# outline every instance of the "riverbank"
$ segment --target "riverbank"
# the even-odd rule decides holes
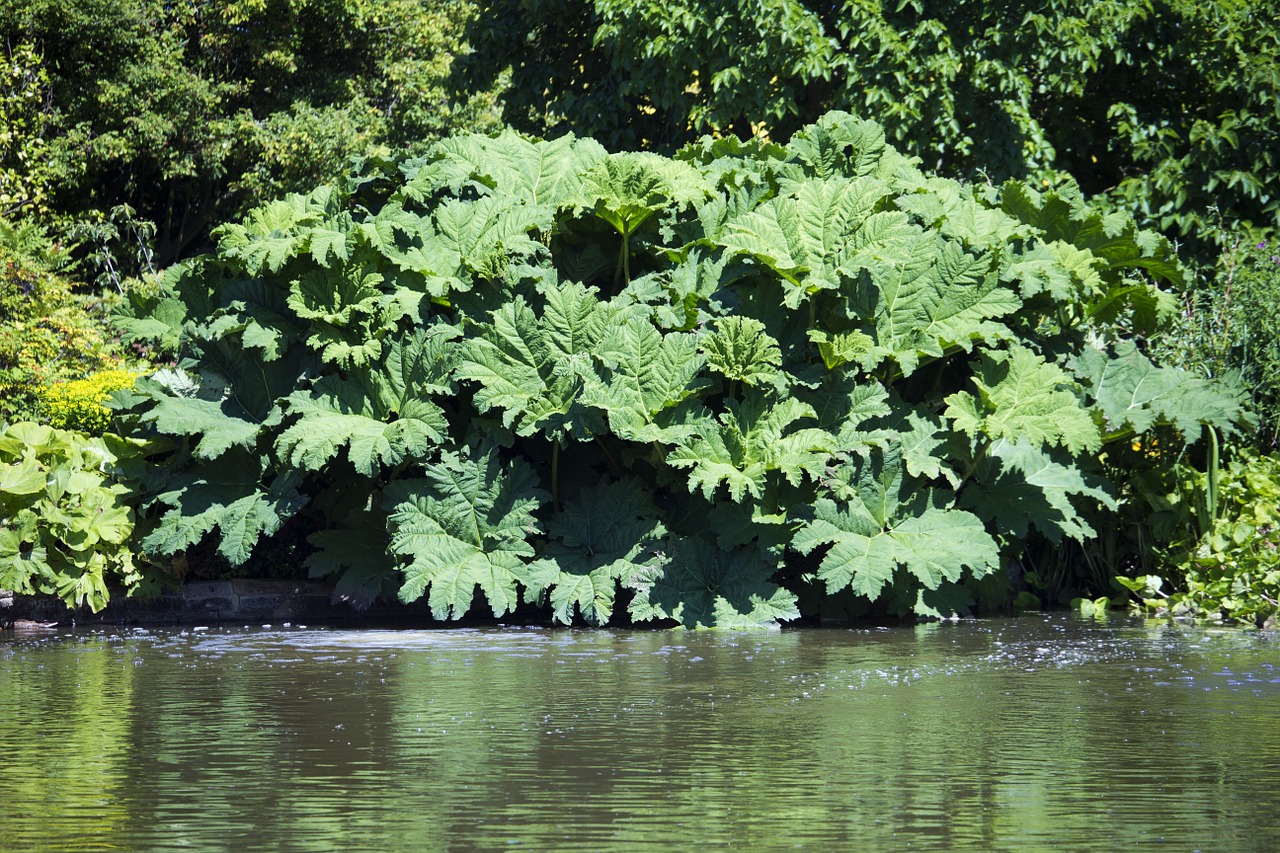
[[[200,624],[297,621],[321,623],[390,618],[432,619],[424,601],[409,605],[396,602],[380,602],[359,610],[349,602],[335,598],[332,586],[321,583],[273,580],[236,579],[224,581],[202,581],[186,583],[178,590],[148,599],[114,596],[102,611],[95,614],[86,608],[70,609],[57,597],[20,595],[0,590],[0,626],[23,620],[67,626],[105,624]]]

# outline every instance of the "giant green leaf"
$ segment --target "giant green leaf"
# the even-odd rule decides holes
[[[582,174],[607,156],[605,149],[592,139],[577,139],[571,134],[548,140],[531,139],[509,129],[496,136],[464,135],[440,141],[430,151],[432,162],[419,171],[405,188],[405,193],[422,199],[424,190],[445,187],[457,192],[464,187],[479,187],[487,194],[534,206],[556,208],[580,193]]]
[[[733,315],[716,321],[715,331],[701,340],[700,348],[707,358],[707,366],[734,382],[740,382],[747,386],[778,383],[781,379],[780,369],[782,357],[777,341],[768,334],[763,323],[752,318]]]
[[[413,601],[429,591],[428,602],[437,619],[458,619],[470,609],[477,585],[483,592],[495,616],[508,612],[518,604],[518,584],[528,582],[528,559],[536,554],[528,539],[541,533],[533,514],[546,497],[535,485],[533,470],[520,459],[504,464],[494,447],[462,454],[445,452],[439,462],[425,467],[423,481],[399,481],[387,489],[385,501],[390,508],[391,552],[408,561],[399,595],[404,602]]]
[[[245,563],[260,539],[273,534],[307,502],[297,489],[302,478],[292,473],[278,474],[264,486],[261,462],[238,450],[221,463],[181,474],[157,498],[157,502],[168,509],[161,515],[159,525],[142,540],[143,550],[153,554],[175,554],[193,546],[216,529],[220,535],[218,550],[233,566]]]
[[[799,394],[797,398],[811,405],[819,428],[834,436],[836,451],[850,451],[864,446],[869,437],[864,427],[867,421],[889,415],[901,402],[895,398],[891,400],[889,392],[879,383],[862,381],[855,375],[848,373],[826,375],[817,389]]]
[[[1139,269],[1154,277],[1163,279],[1176,286],[1183,284],[1183,271],[1170,240],[1154,232],[1139,230],[1131,217],[1121,213],[1104,214],[1088,206],[1078,191],[1061,188],[1040,192],[1023,182],[1010,180],[1001,187],[999,196],[1001,207],[1005,212],[1040,231],[1047,242],[1062,241],[1089,252],[1111,270]]]
[[[335,209],[336,195],[331,187],[322,187],[307,195],[291,194],[280,200],[273,201],[251,211],[242,223],[225,225],[219,231],[219,250],[223,257],[238,260],[250,275],[256,276],[264,272],[277,272],[309,245],[305,228],[318,224]]]
[[[779,622],[799,618],[794,594],[770,582],[775,569],[751,550],[721,550],[702,537],[673,536],[668,539],[660,563],[635,573],[626,584],[636,592],[628,610],[637,622],[670,618],[686,628],[716,628],[738,630],[776,626]]]
[[[796,134],[786,146],[788,157],[804,165],[808,173],[824,179],[835,176],[862,177],[877,175],[883,170],[894,165],[892,157],[886,158],[888,149],[883,128],[874,122],[860,119],[841,111],[831,111]]]
[[[796,531],[790,546],[804,555],[830,544],[817,573],[832,594],[848,587],[865,598],[876,599],[901,566],[927,588],[934,589],[944,581],[957,581],[967,568],[976,578],[996,569],[998,562],[997,545],[974,514],[945,506],[906,476],[900,454],[893,447],[853,462],[840,503],[828,497],[816,500],[811,517]]]
[[[423,294],[402,288],[386,287],[383,275],[365,268],[352,268],[338,271],[314,270],[301,276],[291,287],[288,304],[300,317],[311,321],[308,344],[321,352],[322,358],[345,367],[362,365],[378,357],[382,352],[384,339],[395,330],[399,319],[418,315]]]
[[[772,401],[753,389],[740,401],[729,400],[726,410],[715,419],[706,414],[693,424],[694,437],[681,443],[667,455],[667,462],[676,467],[690,469],[688,484],[691,492],[699,489],[710,501],[721,483],[725,484],[733,501],[741,501],[746,493],[758,498],[765,486],[767,473],[777,471],[794,485],[807,475],[813,481],[820,477],[829,458],[836,450],[834,437],[818,428],[793,428],[798,421],[816,416],[812,407],[794,398]]]
[[[595,349],[595,355],[602,367],[597,380],[588,384],[583,396],[583,403],[596,408],[607,416],[612,432],[622,438],[643,443],[653,442],[674,443],[688,434],[670,420],[669,414],[701,386],[696,377],[705,361],[697,352],[698,344],[696,336],[689,333],[660,333],[648,320],[633,317],[610,327]]]
[[[1239,397],[1229,386],[1215,386],[1205,379],[1171,367],[1158,367],[1131,342],[1117,344],[1113,356],[1095,349],[1085,349],[1073,364],[1076,373],[1085,381],[1105,420],[1108,433],[1121,433],[1128,429],[1141,435],[1158,423],[1173,424],[1188,443],[1199,438],[1204,424],[1213,426],[1229,434],[1248,420]]]
[[[851,313],[874,323],[876,343],[863,363],[871,367],[884,358],[891,358],[906,377],[915,371],[921,360],[942,358],[952,347],[969,351],[978,342],[994,342],[1010,337],[1009,330],[992,319],[1015,312],[1021,303],[1016,294],[1001,285],[989,261],[929,232],[917,231],[910,237],[893,235],[892,251],[886,253],[878,241],[858,250],[849,262],[864,271],[849,303]]]
[[[1070,376],[1029,349],[1019,346],[1006,351],[982,354],[977,365],[977,374],[971,379],[978,392],[958,392],[947,398],[946,416],[953,420],[956,428],[973,437],[981,433],[993,440],[1006,438],[1012,441],[1026,440],[1036,444],[1060,444],[1073,452],[1096,451],[1101,445],[1101,437],[1092,416],[1082,405],[1074,390],[1075,384]]]
[[[455,374],[458,379],[476,384],[475,402],[481,411],[502,410],[504,425],[525,436],[539,431],[557,439],[569,434],[584,438],[594,427],[580,399],[585,385],[594,378],[591,354],[624,308],[600,301],[596,291],[570,282],[547,292],[547,306],[541,319],[521,296],[499,308],[479,335],[463,344]]]
[[[817,289],[837,289],[844,273],[850,244],[862,223],[872,215],[889,194],[888,186],[873,178],[850,179],[837,178],[824,181],[813,180],[800,184],[794,194],[772,199],[728,224],[718,242],[729,250],[757,258],[789,284],[784,298],[791,307],[798,306],[806,294]]]
[[[311,390],[294,392],[285,403],[287,416],[297,419],[277,437],[276,449],[293,466],[314,471],[321,470],[344,446],[358,473],[371,477],[408,459],[426,459],[445,439],[448,426],[441,409],[426,396],[447,390],[454,351],[449,341],[456,332],[451,328],[437,326],[429,330],[420,328],[408,336],[394,340],[384,358],[377,364],[351,371],[347,379],[332,374],[317,380]]]
[[[639,480],[628,478],[614,482],[603,482],[586,487],[547,523],[547,533],[551,541],[538,561],[530,567],[528,595],[536,596],[549,587],[554,618],[564,624],[572,623],[575,610],[590,624],[603,625],[610,620],[619,582],[630,578],[655,561],[649,545],[665,532],[652,501]]]
[[[993,443],[975,470],[976,488],[966,487],[959,504],[984,519],[993,521],[1000,533],[1022,539],[1028,535],[1029,527],[1034,527],[1056,544],[1064,536],[1083,542],[1095,536],[1096,532],[1075,504],[1079,500],[1087,501],[1092,507],[1102,506],[1113,511],[1119,505],[1101,485],[1089,481],[1077,467],[1058,461],[1038,443],[1028,439],[1017,441],[1002,439]]]
[[[394,594],[399,585],[399,570],[395,559],[389,550],[390,537],[385,515],[375,510],[361,509],[351,514],[338,526],[311,534],[307,541],[316,548],[306,560],[310,577],[319,578],[340,574],[334,588],[333,599],[347,602],[359,609],[366,607],[384,594]]]
[[[895,204],[901,209],[914,215],[927,227],[937,230],[945,236],[957,239],[977,253],[989,248],[1001,247],[1014,239],[1024,238],[1031,233],[1028,227],[999,209],[991,207],[975,197],[968,187],[946,178],[921,176],[918,181],[911,181],[911,191],[895,199]]]
[[[164,393],[164,389],[152,380],[140,380],[137,387],[144,393],[150,391],[155,403],[141,418],[142,422],[154,425],[157,430],[165,434],[199,438],[193,445],[193,454],[200,459],[215,459],[233,447],[252,448],[258,437],[260,423],[240,416],[228,387],[216,374],[206,373],[197,386],[195,393],[179,396],[171,396]]]
[[[499,278],[512,257],[532,257],[545,251],[545,247],[530,236],[530,232],[550,226],[550,217],[536,208],[493,197],[486,197],[473,202],[449,200],[436,207],[434,216],[441,245],[457,254],[468,268],[484,279]]]
[[[684,208],[702,201],[710,193],[710,185],[700,173],[688,164],[648,153],[627,152],[611,155],[598,161],[583,174],[578,195],[564,201],[586,211],[608,223],[621,235],[625,236],[633,233],[653,215],[670,207]]]

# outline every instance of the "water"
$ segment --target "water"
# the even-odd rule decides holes
[[[1280,636],[1056,617],[891,629],[831,629],[745,634],[546,630],[351,631],[286,628],[109,631],[0,639],[0,842],[6,850],[413,850],[1110,850],[1153,847],[1213,851],[1272,850],[1280,837]]]

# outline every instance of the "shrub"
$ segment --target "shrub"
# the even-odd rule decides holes
[[[87,605],[96,613],[109,600],[108,581],[118,582],[131,589],[143,581],[130,549],[134,513],[125,499],[131,490],[118,480],[126,463],[143,455],[146,445],[113,437],[93,438],[72,432],[26,422],[0,427],[0,569],[0,588],[28,594],[38,592],[58,595],[70,606]]]
[[[112,392],[132,387],[139,374],[126,370],[110,370],[91,375],[85,379],[53,383],[41,394],[40,407],[45,420],[57,429],[72,430],[100,436],[110,428],[111,412],[103,403],[109,398]]]
[[[1275,627],[1280,607],[1280,456],[1259,454],[1248,449],[1238,451],[1223,470],[1204,473],[1182,470],[1183,488],[1170,497],[1181,502],[1185,521],[1181,534],[1167,547],[1162,574],[1121,580],[1147,612],[1157,615],[1213,621],[1228,620]]]
[[[1261,450],[1274,450],[1280,443],[1280,311],[1280,242],[1274,232],[1218,229],[1218,241],[1223,244],[1214,269],[1205,271],[1181,297],[1181,308],[1173,328],[1156,343],[1157,349],[1166,360],[1219,382],[1239,385],[1250,399],[1259,421],[1253,441]]]
[[[66,254],[33,225],[11,225],[0,219],[0,421],[40,420],[45,417],[42,399],[46,389],[56,383],[83,379],[100,372],[122,369],[125,362],[123,349],[106,331],[112,299],[110,295],[86,295],[75,292],[72,282],[61,273],[67,262]]]
[[[1238,402],[1203,379],[1153,362],[1139,344],[1166,320],[1172,301],[1155,283],[1182,277],[1170,243],[1122,216],[1098,214],[1072,191],[1041,191],[1019,181],[976,187],[928,176],[886,143],[879,125],[832,112],[784,145],[708,138],[670,158],[648,153],[609,153],[591,139],[462,136],[436,144],[423,159],[377,162],[348,185],[275,201],[220,229],[218,252],[171,268],[160,292],[131,301],[124,323],[140,336],[177,343],[180,363],[115,396],[121,423],[178,445],[142,502],[141,545],[149,555],[175,554],[210,543],[238,565],[290,523],[311,532],[309,566],[356,601],[396,590],[404,601],[426,596],[438,618],[461,618],[481,589],[495,616],[525,604],[548,604],[558,621],[662,620],[690,626],[762,626],[797,617],[800,591],[862,599],[890,612],[938,616],[1009,597],[1004,568],[1033,542],[1088,542],[1110,524],[1126,479],[1147,460],[1116,467],[1136,439],[1188,446],[1209,426],[1228,433],[1246,419]]]

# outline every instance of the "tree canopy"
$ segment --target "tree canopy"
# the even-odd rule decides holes
[[[267,198],[341,177],[354,155],[365,155],[379,146],[422,147],[458,126],[484,130],[493,123],[486,94],[451,99],[443,89],[468,5],[460,0],[69,0],[0,0],[0,50],[14,71],[0,78],[0,117],[21,116],[0,139],[0,182],[9,174],[9,201],[0,201],[3,216],[28,215],[41,207],[54,218],[82,219],[127,204],[133,216],[156,223],[155,261],[164,266],[185,253],[215,222],[234,217]]]
[[[528,132],[588,134],[612,146],[673,150],[706,132],[749,136],[760,130],[781,141],[828,109],[844,109],[880,121],[892,143],[922,156],[925,167],[956,177],[1059,179],[1069,173],[1089,195],[1103,193],[1147,224],[1180,236],[1196,234],[1217,207],[1228,220],[1274,223],[1280,203],[1275,175],[1280,149],[1280,8],[1274,0],[1053,0],[1047,2],[884,0],[605,0],[568,4],[552,0],[493,0],[481,4],[467,34],[476,51],[460,67],[474,85],[510,67],[505,118]]]

